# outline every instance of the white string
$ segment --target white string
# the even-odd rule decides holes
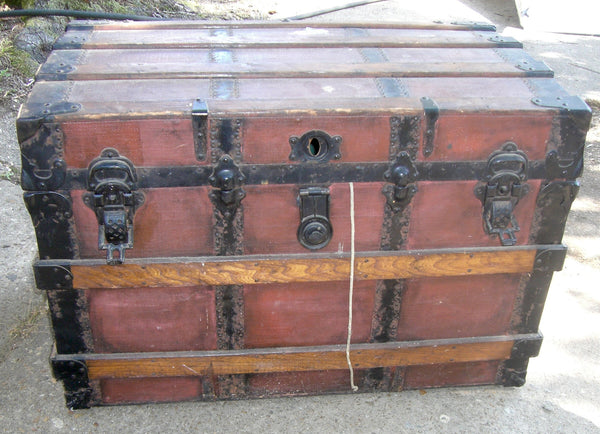
[[[346,349],[346,357],[348,366],[350,373],[350,383],[352,391],[357,391],[358,387],[354,383],[354,375],[350,355],[350,348],[352,333],[352,313],[354,278],[355,254],[355,226],[354,203],[354,190],[353,183],[349,182],[350,200],[350,212],[351,234],[350,270],[349,295],[348,320],[348,327]]]

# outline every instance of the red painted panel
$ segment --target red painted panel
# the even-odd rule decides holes
[[[309,251],[297,241],[297,231],[300,221],[300,215],[297,199],[300,187],[292,185],[245,186],[247,194],[244,204],[244,241],[246,254],[287,253],[305,253]],[[379,250],[385,198],[381,192],[383,183],[360,183],[354,185],[355,195],[355,223],[356,233],[355,246],[357,251],[368,251]],[[330,217],[333,228],[333,236],[331,242],[318,252],[350,251],[350,225],[349,188],[348,184],[335,184],[330,187]]]
[[[495,384],[496,380],[496,376],[499,365],[499,361],[485,362],[458,363],[438,365],[428,365],[407,367],[405,372],[404,389],[411,389],[437,387],[467,385]]]
[[[249,376],[249,384],[250,394],[254,396],[287,395],[319,394],[341,392],[351,392],[349,370],[331,370],[326,371],[290,372],[266,374],[255,374]],[[365,370],[354,370],[354,376],[355,384],[361,385],[364,375]]]
[[[347,336],[348,304],[348,282],[319,282],[309,283],[259,285],[249,285],[244,287],[245,317],[246,330],[245,343],[247,348],[341,344],[346,342]],[[370,334],[371,320],[374,303],[375,283],[371,281],[355,282],[353,304],[353,343],[368,342]]]
[[[496,335],[509,332],[511,314],[517,293],[521,275],[491,275],[489,276],[477,276],[415,279],[409,281],[403,297],[398,330],[398,340],[413,340]]]
[[[184,401],[198,399],[202,397],[202,383],[201,378],[195,377],[176,377],[174,378],[143,378],[121,379],[102,379],[100,385],[102,394],[101,399],[104,404],[148,403],[151,402],[165,402]]]
[[[506,116],[479,114],[481,115],[442,115],[437,122],[433,152],[430,157],[425,158],[419,152],[419,160],[436,161],[468,161],[487,160],[491,153],[502,148],[503,144],[509,141],[516,143],[519,149],[525,152],[530,160],[545,159],[546,142],[550,139],[552,116],[518,116],[514,115]]]
[[[212,228],[213,207],[208,196],[209,187],[190,187],[188,188],[166,188],[143,190],[145,197],[145,204],[137,210],[134,220],[134,248],[126,251],[127,257],[153,257],[208,255],[213,253]],[[98,250],[98,224],[94,212],[83,203],[82,197],[83,191],[72,191],[74,219],[77,227],[77,234],[80,244],[80,258],[101,258],[106,256],[105,251]]]
[[[418,191],[412,200],[413,206],[411,214],[408,242],[408,249],[490,246],[499,246],[500,242],[497,236],[490,236],[486,234],[483,228],[481,201],[473,194],[477,181],[456,181],[452,182],[418,182]],[[519,245],[527,244],[535,207],[535,203],[540,184],[540,180],[529,180],[530,191],[525,197],[521,199],[515,210],[515,215],[521,230],[515,234]]]
[[[289,158],[291,148],[289,142],[291,136],[301,137],[305,133],[315,130],[323,130],[331,136],[339,135],[343,138],[340,146],[341,162],[387,161],[389,157],[390,123],[389,117],[380,116],[376,117],[352,116],[341,117],[327,116],[320,117],[252,118],[245,120],[243,130],[244,152],[244,161],[249,164],[293,163]]]
[[[180,288],[160,288],[89,290],[88,294],[90,322],[94,341],[95,352],[134,352],[204,350],[216,349],[216,325],[214,291],[209,287],[184,287]]]
[[[74,122],[66,122],[61,125],[65,136],[65,144],[64,148],[65,160],[70,168],[87,168],[92,159],[98,157],[103,149],[109,147],[117,149],[121,155],[130,159],[135,166],[154,166],[187,165],[202,164],[195,159],[192,125],[191,119],[147,119],[141,120]]]

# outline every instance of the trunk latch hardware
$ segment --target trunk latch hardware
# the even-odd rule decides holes
[[[489,158],[483,180],[475,187],[475,195],[483,204],[483,222],[486,233],[498,236],[503,246],[511,246],[516,244],[515,232],[519,232],[520,228],[513,212],[520,199],[528,193],[530,187],[523,182],[527,180],[528,160],[524,152],[518,150],[517,145],[511,142],[503,144],[502,149],[491,154]]]
[[[395,213],[402,210],[410,203],[412,198],[417,191],[417,187],[414,183],[418,176],[418,172],[409,154],[403,151],[398,154],[389,169],[384,174],[384,179],[391,184],[384,185],[383,192],[387,199],[387,203]]]
[[[234,162],[232,157],[228,155],[222,155],[209,178],[210,183],[215,189],[209,194],[216,207],[220,209],[225,214],[234,212],[246,195],[245,191],[241,188],[245,181],[245,177],[239,168]]]
[[[133,220],[136,209],[144,203],[144,196],[141,192],[137,192],[137,178],[134,165],[126,157],[121,157],[115,149],[107,148],[102,151],[101,156],[93,160],[88,167],[88,189],[91,193],[85,193],[83,199],[85,204],[95,212],[99,226],[99,249],[107,251],[107,263],[111,265],[123,263],[125,258],[125,249],[133,248]]]
[[[333,231],[329,218],[329,189],[317,187],[301,188],[299,194],[300,222],[297,234],[298,239],[301,245],[310,250],[317,250],[326,246],[330,241],[332,237]]]
[[[326,163],[332,160],[340,160],[342,157],[340,150],[340,146],[342,142],[342,137],[338,135],[332,136],[323,131],[318,130],[314,130],[305,133],[301,137],[293,136],[289,137],[289,143],[291,147],[291,152],[288,158],[293,161]]]

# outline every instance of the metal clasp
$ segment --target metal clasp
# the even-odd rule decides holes
[[[224,213],[233,213],[245,197],[247,193],[241,188],[245,181],[245,177],[239,168],[234,162],[232,157],[228,155],[222,155],[209,178],[209,182],[215,189],[210,193],[210,197],[214,204],[218,208]]]
[[[299,195],[300,223],[297,234],[298,240],[303,247],[312,250],[317,250],[326,246],[330,241],[332,237],[333,231],[329,218],[329,198],[330,194],[328,188],[312,187],[300,189]]]
[[[116,149],[108,148],[103,150],[100,157],[93,160],[88,167],[88,189],[91,193],[85,193],[83,199],[85,204],[95,212],[99,226],[99,238],[98,245],[100,250],[107,250],[107,263],[112,265],[123,263],[125,258],[125,249],[133,248],[133,220],[136,209],[144,203],[144,196],[141,192],[137,192],[137,178],[135,168],[129,159],[120,156]]]
[[[384,185],[383,192],[387,199],[387,204],[396,212],[403,210],[410,202],[412,198],[417,191],[417,187],[414,183],[418,176],[418,172],[409,154],[403,151],[398,154],[389,169],[385,172],[384,177],[391,185]]]
[[[518,150],[517,145],[511,142],[503,144],[502,149],[491,154],[488,160],[484,180],[475,187],[475,196],[482,201],[483,209],[483,216],[484,230],[489,234],[498,236],[503,246],[511,246],[516,244],[515,232],[521,230],[513,213],[516,206],[520,199],[529,192],[529,186],[523,182],[527,180],[528,160],[524,152]]]

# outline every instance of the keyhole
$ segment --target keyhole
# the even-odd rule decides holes
[[[315,137],[314,137],[309,140],[308,149],[308,151],[311,156],[316,157],[321,153],[321,145],[319,140]]]

